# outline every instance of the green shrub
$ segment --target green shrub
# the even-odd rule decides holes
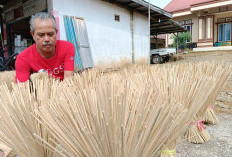
[[[190,42],[191,42],[191,36],[190,32],[187,32],[183,33],[178,33],[178,49],[186,49],[187,47],[187,41]],[[177,36],[173,35],[172,34],[171,39],[172,39],[174,40],[173,44],[170,45],[170,47],[176,47],[177,43]]]

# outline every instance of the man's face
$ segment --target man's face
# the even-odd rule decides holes
[[[53,54],[54,53],[57,40],[57,33],[55,28],[51,19],[47,19],[43,20],[39,19],[35,19],[34,24],[35,28],[34,32],[31,32],[31,34],[33,38],[36,43],[36,47],[39,52],[40,53],[49,54],[49,53]]]

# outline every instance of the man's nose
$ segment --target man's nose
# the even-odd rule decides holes
[[[45,35],[44,38],[45,41],[49,41],[49,36],[47,35]]]

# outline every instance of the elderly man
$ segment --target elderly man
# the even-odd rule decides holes
[[[57,25],[54,17],[48,13],[43,12],[39,12],[32,16],[30,20],[30,27],[31,31],[30,32],[35,42],[36,43],[26,49],[21,53],[17,57],[15,66],[16,70],[16,75],[15,82],[23,82],[27,81],[32,73],[43,71],[47,71],[51,75],[62,80],[73,75],[74,67],[75,50],[73,45],[66,41],[57,40]]]

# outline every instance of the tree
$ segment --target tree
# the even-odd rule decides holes
[[[190,42],[191,40],[191,36],[190,32],[186,32],[182,33],[178,33],[178,49],[186,49],[187,47],[187,41]],[[176,35],[172,35],[171,38],[172,40],[173,38],[174,42],[171,46],[170,44],[170,47],[176,47],[177,43],[177,37]]]

